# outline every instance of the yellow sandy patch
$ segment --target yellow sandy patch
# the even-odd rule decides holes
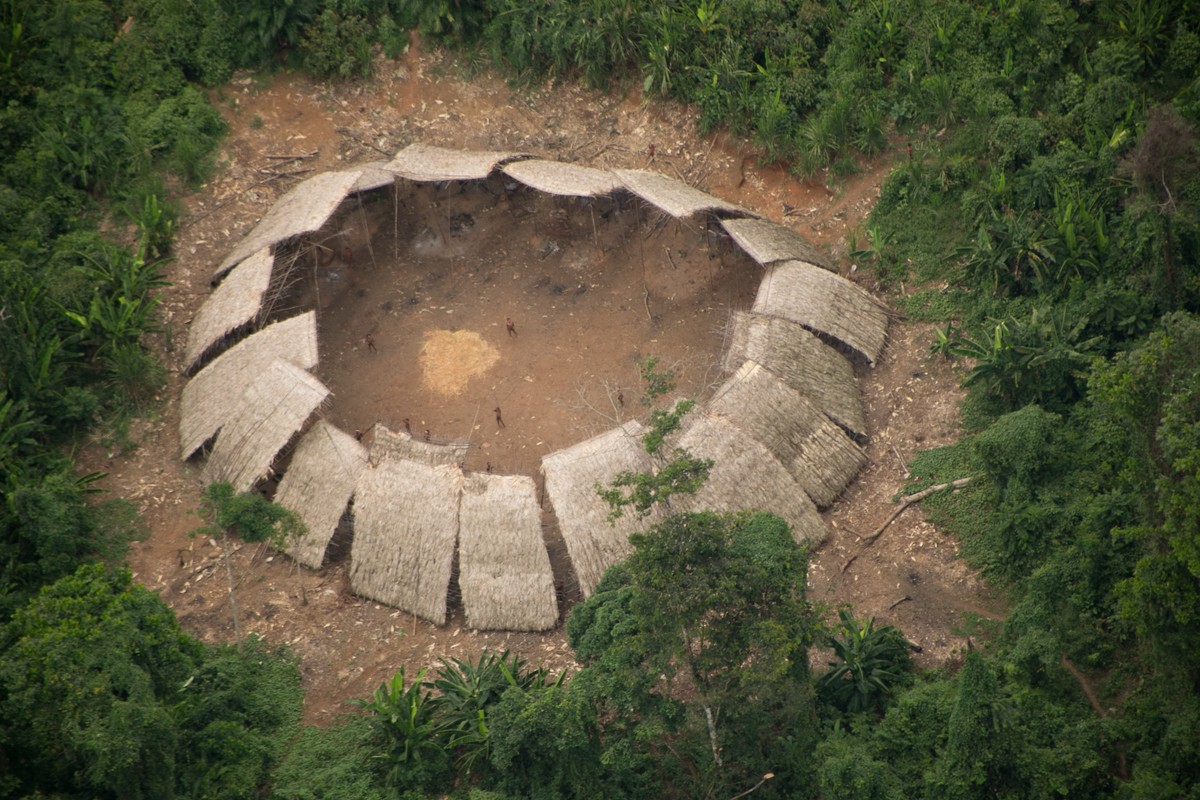
[[[478,333],[462,330],[453,332],[445,330],[435,330],[426,334],[425,341],[420,354],[420,363],[424,385],[432,391],[449,396],[458,395],[463,391],[471,378],[487,371],[499,358],[499,351],[487,343]]]

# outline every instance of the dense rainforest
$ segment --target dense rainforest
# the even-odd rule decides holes
[[[0,797],[223,798],[525,797],[1090,798],[1200,798],[1200,3],[1189,0],[699,0],[637,3],[621,0],[0,0],[0,713]],[[886,287],[906,284],[902,312],[939,325],[931,354],[962,361],[969,391],[961,441],[917,456],[909,490],[971,476],[968,487],[926,499],[925,510],[960,539],[963,554],[1012,600],[1003,624],[978,623],[962,659],[932,673],[914,673],[903,633],[841,611],[836,626],[804,594],[807,555],[771,515],[677,515],[656,526],[568,619],[578,670],[569,680],[500,652],[423,674],[396,674],[339,727],[302,728],[300,673],[288,652],[251,638],[238,647],[202,645],[183,632],[169,609],[121,568],[124,543],[146,534],[129,504],[92,495],[96,475],[78,475],[70,454],[89,432],[118,438],[132,416],[152,406],[166,375],[147,342],[172,340],[155,313],[177,213],[172,197],[209,176],[225,125],[204,94],[240,70],[303,69],[334,79],[368,79],[378,55],[395,56],[414,29],[469,61],[498,64],[517,85],[551,76],[605,88],[631,85],[695,105],[701,125],[755,138],[763,158],[834,182],[897,141],[905,148],[853,250]],[[831,652],[830,670],[810,670],[810,651]]]

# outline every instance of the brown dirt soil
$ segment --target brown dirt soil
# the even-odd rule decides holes
[[[759,269],[692,226],[636,218],[640,211],[510,192],[494,178],[487,190],[421,186],[403,197],[399,223],[380,207],[363,207],[329,229],[350,247],[295,290],[296,305],[321,297],[322,377],[336,392],[327,414],[345,429],[366,428],[377,420],[476,443],[466,468],[533,473],[541,455],[602,429],[637,407],[636,359],[654,353],[679,369],[681,394],[701,395],[715,380],[728,310],[751,303]],[[199,192],[186,197],[162,309],[168,332],[160,343],[170,368],[169,387],[158,415],[136,424],[124,449],[99,436],[80,466],[109,472],[103,487],[138,504],[153,534],[132,548],[130,563],[139,581],[164,597],[188,631],[209,642],[232,640],[229,600],[217,542],[197,536],[200,468],[177,458],[180,341],[208,292],[213,267],[286,190],[307,174],[387,157],[412,142],[473,149],[511,149],[595,166],[650,168],[672,175],[797,229],[840,259],[843,274],[876,288],[846,260],[846,238],[874,203],[890,159],[881,159],[833,189],[794,178],[779,166],[758,167],[753,146],[724,134],[699,136],[694,113],[680,105],[644,102],[637,91],[604,95],[557,82],[516,93],[489,71],[461,77],[453,59],[415,47],[395,61],[381,61],[371,83],[326,85],[295,75],[236,80],[213,97],[231,126],[217,176]],[[913,452],[957,437],[958,376],[950,365],[927,357],[930,328],[896,319],[887,350],[875,369],[859,368],[870,423],[869,465],[826,516],[835,533],[812,559],[811,598],[832,604],[853,603],[857,614],[897,625],[922,648],[922,666],[942,664],[965,641],[956,631],[966,612],[992,617],[1002,612],[976,574],[957,558],[955,540],[926,522],[918,505],[904,512],[845,574],[840,568],[890,512]],[[458,613],[442,628],[349,594],[344,560],[313,573],[258,545],[243,545],[233,555],[243,629],[291,646],[302,660],[308,722],[327,723],[397,670],[435,666],[441,657],[473,657],[485,648],[505,648],[556,670],[573,664],[563,629],[544,634],[471,631]],[[506,335],[505,317],[513,318],[518,335]],[[494,421],[494,406],[503,408],[504,429]],[[311,154],[287,163],[269,156]]]

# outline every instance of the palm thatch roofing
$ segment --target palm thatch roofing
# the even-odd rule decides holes
[[[459,180],[481,180],[487,178],[495,168],[503,162],[531,157],[527,154],[508,152],[451,150],[419,143],[415,143],[402,150],[386,165],[386,169],[404,178],[419,182],[437,182]]]
[[[787,469],[766,447],[747,435],[723,416],[701,414],[694,417],[676,441],[677,446],[685,448],[695,457],[711,459],[715,462],[708,479],[695,495],[675,495],[672,500],[673,507],[680,511],[710,510],[719,512],[764,511],[774,513],[789,523],[796,541],[820,544],[830,533],[812,502]]]
[[[597,495],[596,484],[606,485],[622,471],[649,472],[653,464],[640,441],[646,429],[634,420],[623,425],[580,443],[545,456],[542,461],[545,493],[556,516],[584,598],[591,595],[604,572],[611,566],[627,557],[633,551],[628,539],[631,533],[643,531],[659,519],[658,515],[639,520],[631,511],[612,523],[609,518],[610,507]]]
[[[801,234],[789,228],[766,219],[743,218],[722,220],[721,224],[743,251],[761,265],[765,266],[779,261],[790,260],[804,261],[830,270],[834,269],[832,261]]]
[[[469,451],[469,442],[431,442],[419,441],[405,432],[394,432],[381,423],[376,423],[372,430],[370,446],[370,462],[375,465],[388,458],[406,459],[431,466],[442,465],[456,467],[464,461]]]
[[[280,359],[310,370],[318,364],[318,348],[315,312],[308,312],[270,325],[248,337],[219,356],[198,373],[183,388],[180,407],[180,459],[187,460],[231,418],[234,405],[229,399],[267,370],[275,360]]]
[[[297,562],[317,570],[322,566],[327,548],[353,493],[359,475],[367,465],[367,451],[355,438],[324,420],[318,420],[300,441],[275,495],[275,502],[295,512],[304,524],[308,532],[298,541],[290,545],[289,552]]]
[[[279,358],[247,385],[234,405],[229,419],[223,426],[204,470],[205,482],[228,481],[237,492],[248,491],[260,479],[267,475],[276,456],[305,424],[314,412],[329,395],[329,390],[316,378],[303,369]]]
[[[447,616],[447,599],[458,530],[459,499],[462,487],[462,472],[454,467],[428,465],[408,460],[389,458],[359,474],[353,510],[354,538],[351,550],[350,581],[354,593],[407,611],[438,625],[444,624]]]
[[[533,159],[506,164],[502,172],[536,190],[555,195],[584,197],[606,196],[624,188],[622,183],[612,172],[577,165],[538,159]]]
[[[788,385],[803,394],[829,417],[856,436],[866,438],[867,432],[859,385],[849,361],[802,326],[782,318],[735,311],[732,318],[729,342],[724,359],[725,373],[735,373],[744,361],[754,361],[773,372]]]
[[[258,223],[220,264],[214,274],[216,281],[234,266],[258,251],[295,236],[319,230],[328,220],[359,179],[361,171],[353,171],[321,173],[298,184],[277,201]]]
[[[377,161],[367,163],[359,166],[360,175],[351,189],[351,193],[369,191],[392,185],[396,180],[397,175],[387,169],[387,162]]]
[[[755,216],[752,212],[737,205],[710,195],[683,182],[653,171],[621,169],[613,171],[629,191],[675,218],[684,218],[703,212],[720,212],[740,216]]]
[[[725,417],[737,428],[764,446],[783,464],[818,507],[828,507],[867,462],[866,453],[800,392],[787,385],[773,373],[752,361],[748,361],[717,390],[707,409],[709,413]]]
[[[547,631],[558,623],[558,609],[551,565],[542,535],[540,513],[533,479],[527,476],[502,476],[475,473],[465,479],[459,508],[459,583],[467,624],[473,629]]]
[[[190,327],[184,358],[185,371],[193,369],[200,358],[214,345],[233,331],[256,320],[262,309],[263,301],[270,284],[275,259],[268,248],[264,248],[237,265],[216,288],[198,310]]]
[[[753,309],[755,313],[780,317],[795,322],[819,333],[828,335],[863,355],[872,366],[885,345],[888,319],[884,307],[866,291],[857,285],[833,273],[800,261],[786,261],[769,268],[761,283]]]

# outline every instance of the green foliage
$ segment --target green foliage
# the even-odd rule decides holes
[[[370,717],[357,715],[328,728],[309,726],[303,729],[285,757],[273,772],[270,796],[273,800],[385,800],[393,795],[384,787],[376,754],[376,734]]]
[[[1122,433],[1122,478],[1142,501],[1143,523],[1120,530],[1119,536],[1137,544],[1142,553],[1132,575],[1119,586],[1122,616],[1134,622],[1141,632],[1160,644],[1188,653],[1196,646],[1195,621],[1200,618],[1200,594],[1195,585],[1200,573],[1200,532],[1196,529],[1200,513],[1200,435],[1200,368],[1200,321],[1190,315],[1176,314],[1165,317],[1161,329],[1151,334],[1141,346],[1117,357],[1110,365],[1096,373],[1091,387],[1100,418]]]
[[[390,680],[380,685],[370,701],[356,701],[369,712],[373,733],[383,746],[383,753],[378,757],[384,764],[386,785],[394,789],[435,787],[448,776],[451,758],[447,748],[438,733],[438,724],[434,716],[429,694],[423,681],[424,669],[407,685],[403,667]]]
[[[822,742],[817,751],[817,756],[821,764],[819,772],[820,795],[827,800],[900,800],[903,796],[900,792],[889,766],[875,759],[867,748],[860,742],[845,736],[834,735]]]
[[[601,746],[596,734],[597,722],[595,711],[582,691],[569,690],[559,683],[540,691],[509,691],[502,696],[491,712],[492,764],[498,788],[508,796],[536,798],[636,796],[618,791],[619,784],[611,779],[613,763],[606,769],[601,759]]]
[[[1098,336],[1087,336],[1089,321],[1088,317],[1074,317],[1072,307],[1061,306],[1046,312],[1035,306],[1026,317],[1014,317],[994,322],[989,339],[963,338],[949,348],[953,354],[972,358],[976,362],[964,380],[965,386],[978,386],[984,395],[1000,401],[1003,408],[1011,409],[1036,402],[1051,408],[1065,408],[1082,397],[1088,371],[1096,359],[1101,340]]]
[[[46,587],[0,631],[0,718],[0,754],[16,779],[3,796],[43,793],[105,797],[175,797],[182,790],[208,797],[253,797],[265,782],[270,767],[290,735],[300,713],[300,677],[293,660],[252,640],[244,658],[227,648],[209,650],[180,631],[172,611],[153,593],[133,584],[129,573],[91,564]]]
[[[899,695],[895,703],[889,707],[883,719],[871,733],[871,748],[876,758],[890,766],[894,778],[904,797],[919,797],[924,794],[925,776],[931,772],[945,746],[948,725],[956,697],[954,684],[940,676],[926,678]]]
[[[208,651],[203,663],[192,673],[173,712],[178,724],[181,754],[177,759],[178,782],[196,796],[220,798],[249,798],[257,796],[297,730],[302,710],[302,691],[298,661],[282,648],[272,648],[253,634],[244,641],[241,654],[232,646],[217,646]]]
[[[437,40],[462,44],[473,43],[478,36],[486,18],[485,4],[479,0],[393,0],[394,13],[404,27],[417,28],[425,35]]]
[[[40,477],[11,476],[12,487],[6,492],[4,510],[0,515],[2,537],[0,545],[0,619],[6,619],[41,586],[72,574],[84,564],[100,559],[115,563],[124,557],[126,543],[140,535],[140,525],[119,512],[119,500],[96,506],[85,501],[91,484],[102,475],[75,477],[61,462],[57,469]]]
[[[680,429],[683,417],[694,408],[695,402],[691,400],[677,401],[670,410],[653,409],[655,401],[675,389],[673,370],[658,370],[659,358],[649,357],[639,364],[646,392],[639,401],[647,408],[652,409],[647,432],[643,436],[643,447],[655,462],[650,473],[619,472],[606,487],[596,484],[596,492],[610,507],[610,520],[616,520],[623,515],[625,508],[630,507],[641,517],[648,516],[657,504],[670,509],[670,498],[677,493],[694,494],[707,481],[713,462],[708,459],[697,459],[685,448],[674,447],[669,460],[663,451],[669,436]]]
[[[267,542],[276,549],[285,549],[293,541],[304,534],[303,524],[295,514],[254,492],[235,493],[232,485],[226,482],[214,482],[207,487],[202,496],[201,516],[213,527],[208,533],[221,534],[227,531],[233,532],[247,542]]]
[[[306,68],[320,76],[332,78],[370,77],[372,68],[373,44],[372,29],[366,17],[355,15],[342,16],[334,8],[327,8],[320,13],[312,24],[305,28],[299,46]]]
[[[927,797],[984,798],[1003,794],[1015,778],[1009,766],[1010,749],[1006,734],[1004,708],[999,686],[995,676],[980,654],[969,649],[962,671],[958,675],[958,697],[949,718],[945,748],[929,780]]]
[[[427,684],[440,692],[430,702],[438,724],[438,734],[444,738],[447,749],[456,753],[456,764],[461,772],[470,776],[475,769],[485,768],[490,757],[492,727],[489,722],[489,713],[509,689],[516,689],[520,694],[545,688],[548,673],[545,669],[528,670],[523,659],[505,650],[499,654],[484,651],[477,663],[456,659],[444,660],[435,679]],[[560,684],[565,673],[557,680]]]
[[[808,685],[807,649],[813,642],[818,624],[803,595],[807,560],[782,521],[769,515],[680,514],[669,518],[646,534],[631,537],[636,550],[624,566],[607,575],[591,599],[577,608],[568,627],[571,641],[587,665],[570,686],[603,697],[605,726],[621,730],[634,719],[673,740],[672,774],[698,774],[704,791],[721,792],[751,786],[767,771],[777,775],[770,788],[785,795],[811,780],[813,701]]]
[[[910,676],[910,644],[899,630],[892,626],[875,627],[874,619],[863,622],[854,618],[848,609],[839,609],[839,629],[829,637],[828,644],[832,648],[835,660],[830,662],[831,669],[820,677],[818,685],[822,699],[844,712],[853,714],[864,711],[880,711],[891,698],[898,687],[903,686]]]
[[[281,48],[297,46],[300,42],[303,28],[313,19],[320,7],[320,0],[253,0],[238,6],[241,37],[241,66],[259,65],[271,58]]]
[[[18,613],[4,630],[5,649],[0,659],[0,702],[3,708],[3,751],[25,792],[40,789],[57,792],[78,788],[107,797],[171,797],[178,735],[168,707],[158,701],[175,695],[199,660],[200,648],[181,633],[170,610],[148,590],[133,586],[128,572],[109,573],[101,566],[88,566],[44,589],[36,599]]]

